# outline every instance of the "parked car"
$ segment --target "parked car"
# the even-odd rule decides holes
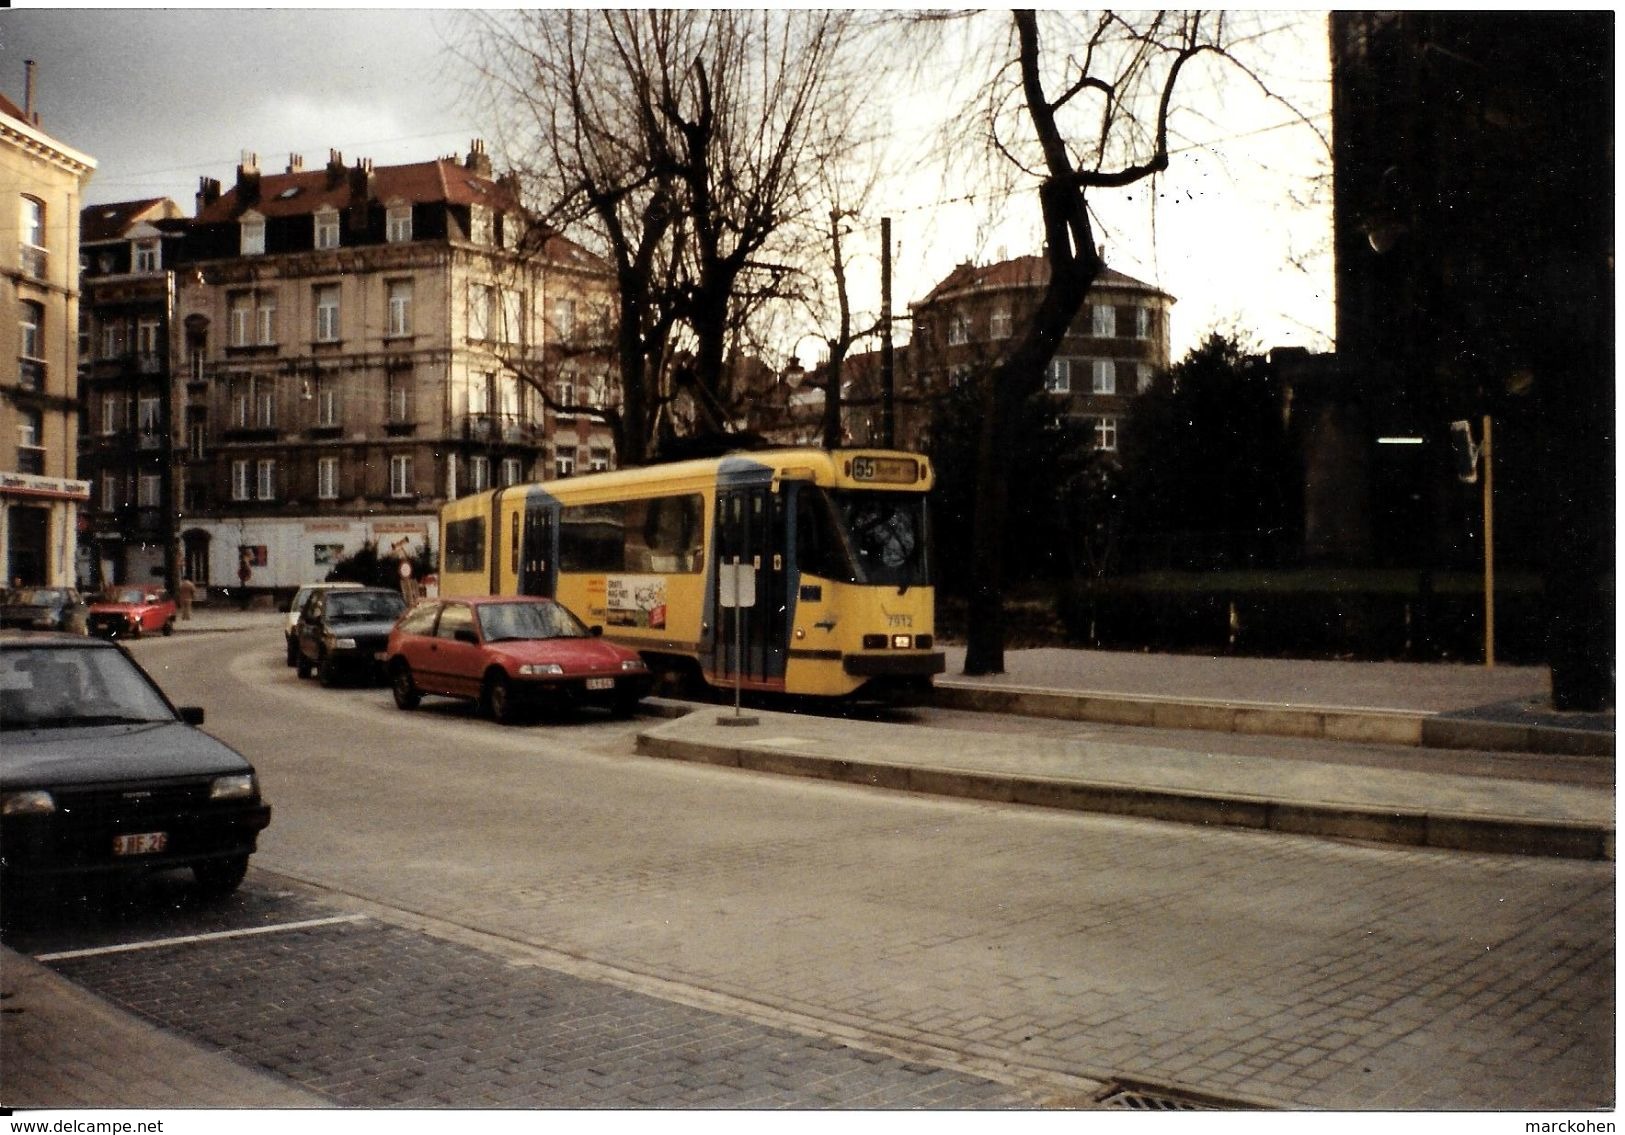
[[[271,809],[262,799],[254,769],[239,753],[199,730],[205,715],[199,706],[177,709],[120,644],[81,636],[0,631],[0,835],[0,875],[8,884],[78,878],[115,879],[124,874],[188,866],[201,889],[228,894],[242,881],[259,832],[269,825]]]
[[[397,707],[413,710],[425,694],[475,700],[496,720],[509,724],[528,707],[599,704],[623,715],[631,714],[652,686],[653,675],[636,652],[602,640],[599,629],[589,630],[571,611],[552,600],[532,597],[490,597],[463,599],[432,599],[419,604],[397,625],[388,642],[385,663]]]
[[[22,587],[8,591],[0,605],[0,629],[9,628],[36,630],[52,630],[83,634],[86,630],[88,608],[78,589],[65,587]]]
[[[108,600],[90,603],[87,615],[87,626],[89,633],[110,637],[138,638],[147,633],[173,634],[177,612],[177,604],[167,591],[160,588],[132,586],[116,588]]]
[[[401,593],[383,588],[320,590],[311,595],[300,615],[297,634],[296,668],[301,679],[317,672],[323,685],[333,685],[346,676],[376,680],[382,673],[381,664],[391,630],[406,608]]]
[[[319,591],[341,589],[352,590],[360,588],[361,584],[353,582],[320,582],[303,585],[296,591],[287,611],[285,626],[286,664],[290,667],[295,666],[298,658],[297,629],[301,612],[311,595]]]

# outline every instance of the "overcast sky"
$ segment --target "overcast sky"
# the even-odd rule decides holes
[[[0,10],[0,91],[23,105],[26,59],[36,60],[35,108],[47,133],[98,161],[86,204],[172,196],[189,216],[200,176],[231,184],[243,151],[257,152],[263,169],[280,172],[294,152],[310,167],[324,165],[330,148],[383,166],[466,152],[471,138],[487,136],[464,93],[462,70],[447,46],[457,27],[455,12],[419,9],[96,9]],[[1110,265],[1175,294],[1174,345],[1176,358],[1214,327],[1241,329],[1264,348],[1289,344],[1328,350],[1333,319],[1328,200],[1304,206],[1317,154],[1313,137],[1238,83],[1202,100],[1209,146],[1176,154],[1170,173],[1154,188],[1093,196]],[[897,185],[875,209],[891,216],[897,245],[894,306],[901,312],[962,260],[988,261],[1040,251],[1037,201],[1012,199],[997,207],[937,204],[960,195],[935,172]],[[1324,18],[1316,12],[1275,53],[1295,69],[1294,103],[1323,115],[1327,99]],[[934,125],[898,114],[898,130],[918,133]]]

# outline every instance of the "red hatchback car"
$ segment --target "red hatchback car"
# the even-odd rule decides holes
[[[89,633],[109,637],[139,638],[148,633],[172,634],[178,609],[175,600],[165,591],[159,588],[134,586],[125,586],[114,588],[107,600],[89,605],[86,623]]]
[[[426,600],[415,607],[393,628],[385,655],[385,667],[398,708],[415,709],[425,693],[474,700],[497,721],[510,724],[526,707],[563,707],[584,704],[606,706],[621,715],[630,715],[650,690],[654,676],[636,652],[605,641],[567,609],[550,599],[533,597],[488,597]]]

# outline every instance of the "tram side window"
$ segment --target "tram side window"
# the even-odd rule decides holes
[[[625,551],[626,509],[622,503],[569,506],[561,510],[559,534],[559,569],[565,572],[619,572],[625,570]]]
[[[625,564],[627,571],[649,573],[692,573],[700,570],[703,550],[703,500],[697,493],[628,502],[627,506]]]
[[[446,526],[445,547],[446,571],[451,572],[477,572],[485,570],[485,543],[486,525],[483,516],[448,522]]]

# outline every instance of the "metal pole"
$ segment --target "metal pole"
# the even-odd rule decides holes
[[[735,718],[741,715],[742,690],[743,650],[742,624],[743,620],[743,607],[739,605],[740,556],[735,555],[733,564],[735,604],[734,611],[735,633],[735,655],[734,660],[735,676]]]
[[[1492,669],[1495,665],[1494,628],[1494,554],[1492,420],[1486,413],[1482,422],[1483,498],[1484,590],[1485,630],[1485,666]]]
[[[881,441],[885,448],[895,448],[895,395],[894,352],[892,336],[892,274],[891,251],[891,219],[885,216],[881,221],[882,254],[881,259]]]

